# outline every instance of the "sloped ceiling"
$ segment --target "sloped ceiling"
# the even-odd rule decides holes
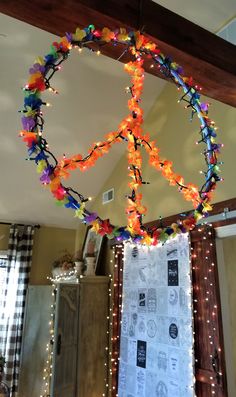
[[[215,33],[219,30],[233,18],[236,16],[236,1],[234,0],[179,0],[152,0],[155,2],[196,24],[202,27],[211,32]]]
[[[41,186],[34,164],[25,160],[27,155],[25,146],[17,136],[21,127],[19,110],[22,106],[23,100],[22,88],[27,80],[29,68],[33,63],[36,56],[47,54],[50,44],[57,38],[46,32],[4,15],[0,14],[1,81],[0,94],[0,161],[1,169],[0,220],[23,222],[29,222],[66,227],[75,227],[79,223],[73,217],[73,213],[68,210],[57,207],[49,192]],[[45,111],[45,135],[54,154],[60,157],[64,154],[69,155],[80,153],[85,155],[92,143],[101,140],[108,132],[117,130],[119,123],[128,112],[127,103],[128,96],[125,92],[125,88],[129,83],[129,79],[123,69],[123,64],[103,56],[98,56],[85,50],[80,54],[73,52],[68,61],[63,64],[63,70],[54,77],[53,84],[59,91],[59,95],[49,95],[44,98],[53,105]],[[96,168],[92,168],[89,172],[74,175],[67,185],[73,187],[86,196],[95,196],[100,190],[124,151],[124,146],[120,145],[114,148],[107,156],[97,162]],[[146,113],[165,85],[164,81],[148,74],[146,78],[143,103],[141,103]]]

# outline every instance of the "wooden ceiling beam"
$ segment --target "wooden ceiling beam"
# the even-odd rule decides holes
[[[204,94],[232,106],[236,107],[236,47],[217,36],[159,5],[150,0],[66,0],[62,1],[54,0],[0,0],[0,12],[57,35],[61,36],[67,31],[74,31],[77,26],[83,27],[93,23],[98,29],[106,26],[111,28],[124,27],[132,29],[140,29],[156,43],[164,54],[169,56],[183,67],[186,76],[193,76],[195,81],[202,86]],[[111,58],[118,59],[121,53],[121,48],[108,45],[103,48],[103,53]],[[147,63],[145,67],[147,72],[163,77],[155,71]],[[121,62],[127,62],[128,56],[121,57]]]

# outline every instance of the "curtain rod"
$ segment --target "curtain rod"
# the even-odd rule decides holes
[[[40,228],[40,225],[38,224],[33,225],[35,224],[28,224],[30,225],[26,224],[18,223],[11,222],[13,223],[9,222],[0,222],[0,224],[5,225],[10,225],[14,224],[18,226],[32,226],[38,229]]]

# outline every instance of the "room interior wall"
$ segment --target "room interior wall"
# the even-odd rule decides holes
[[[76,231],[71,229],[67,229],[52,227],[41,226],[40,229],[35,229],[32,263],[30,278],[30,285],[45,285],[51,283],[47,280],[47,276],[50,276],[53,262],[61,256],[65,250],[72,254],[75,252],[75,241]],[[10,226],[0,224],[0,250],[7,250],[8,246],[8,241]]]
[[[9,235],[10,227],[8,225],[0,224],[0,251],[8,250],[7,249],[8,245]]]
[[[185,181],[195,183],[201,186],[203,182],[203,177],[199,172],[205,169],[204,156],[200,154],[204,149],[204,145],[196,145],[195,143],[199,138],[200,124],[196,115],[191,123],[191,111],[184,109],[185,102],[178,103],[181,94],[173,84],[168,83],[154,104],[149,113],[145,116],[144,131],[149,133],[159,147],[161,156],[174,162],[174,171],[184,176]],[[210,102],[209,117],[215,121],[218,128],[217,142],[225,143],[219,160],[224,162],[222,169],[222,175],[224,182],[218,184],[214,197],[214,202],[222,201],[236,196],[236,186],[232,181],[234,177],[234,169],[236,136],[235,132],[236,118],[236,109],[212,99],[203,97],[202,101]],[[141,189],[144,197],[143,202],[148,208],[148,212],[143,222],[156,220],[160,216],[164,217],[191,209],[191,204],[183,200],[180,193],[173,187],[168,186],[168,182],[155,170],[150,168],[147,161],[147,157],[144,153],[143,170],[143,180],[151,183]],[[125,211],[125,198],[128,193],[127,161],[125,153],[120,160],[93,203],[93,208],[102,217],[110,219],[113,224],[126,224]],[[102,192],[115,187],[115,198],[112,202],[102,205]]]

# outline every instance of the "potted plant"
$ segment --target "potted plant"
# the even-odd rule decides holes
[[[67,250],[63,250],[63,255],[53,262],[53,267],[52,271],[53,277],[55,277],[63,274],[64,273],[65,274],[73,270],[74,268],[74,258],[72,254],[70,254]]]

